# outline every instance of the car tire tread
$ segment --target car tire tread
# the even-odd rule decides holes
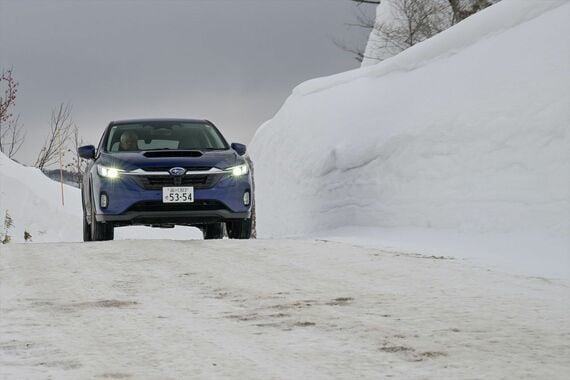
[[[228,237],[231,239],[251,239],[252,227],[251,219],[245,219],[243,220],[227,222],[226,225],[228,233]]]
[[[224,235],[223,224],[221,223],[214,223],[206,225],[202,228],[203,234],[204,239],[207,240],[218,239],[222,239]]]

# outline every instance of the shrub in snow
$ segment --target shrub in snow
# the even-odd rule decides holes
[[[4,233],[1,240],[2,244],[6,244],[10,242],[11,241],[11,237],[9,234],[10,228],[11,230],[13,226],[14,228],[14,223],[13,219],[8,212],[8,210],[6,210],[4,217],[3,225],[4,229]]]
[[[364,55],[363,66],[367,66],[382,61],[443,31],[472,15],[501,0],[383,0],[377,8],[377,14]]]

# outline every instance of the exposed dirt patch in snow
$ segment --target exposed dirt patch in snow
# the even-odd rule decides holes
[[[335,298],[335,299],[325,304],[333,306],[341,305],[345,305],[355,300],[351,297],[338,297],[340,298]]]
[[[99,301],[85,302],[74,304],[68,306],[77,309],[101,308],[120,308],[133,306],[139,304],[135,301],[130,301],[108,300],[101,300]]]
[[[131,374],[121,373],[104,373],[104,374],[96,376],[97,377],[99,377],[109,379],[127,379],[132,377],[132,375]]]

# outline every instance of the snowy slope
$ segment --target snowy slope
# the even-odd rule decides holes
[[[570,370],[568,337],[570,333],[570,283],[518,276],[474,268],[462,261],[407,255],[326,242],[264,240],[224,241],[145,241],[8,245],[0,256],[0,378],[11,379],[381,379],[566,379]]]
[[[0,152],[0,219],[1,224],[0,237],[4,238],[6,231],[3,224],[7,212],[12,219],[14,226],[8,230],[12,243],[23,242],[25,230],[31,235],[31,242],[81,241],[81,211],[80,194],[78,189],[64,184],[64,198],[65,206],[62,205],[60,184],[48,178],[38,169],[30,167],[25,167],[11,160]]]
[[[352,226],[469,234],[477,237],[469,241],[485,241],[485,236],[503,234],[509,239],[531,237],[532,241],[548,241],[541,251],[525,252],[539,259],[554,250],[556,258],[565,257],[564,263],[550,262],[554,265],[570,267],[570,107],[570,47],[568,43],[570,3],[566,1],[526,1],[504,0],[427,41],[377,65],[307,82],[297,87],[276,116],[259,129],[250,147],[256,170],[258,233],[261,237],[310,234]],[[489,256],[507,254],[497,245]],[[414,235],[404,233],[401,244],[414,239]]]
[[[23,233],[28,232],[31,236],[30,242],[76,242],[82,240],[82,209],[79,189],[64,184],[64,206],[62,206],[60,184],[48,178],[38,169],[21,165],[9,159],[0,152],[0,240],[4,239],[6,232],[10,237],[10,243],[20,243],[25,241]],[[177,227],[173,229],[153,229],[146,227],[123,227],[116,229],[115,239],[198,239],[202,237],[201,233],[198,229],[187,227]],[[7,211],[13,222],[13,226],[6,231],[4,224]]]

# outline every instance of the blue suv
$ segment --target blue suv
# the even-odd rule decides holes
[[[177,225],[194,226],[201,229],[205,239],[221,239],[224,235],[224,223],[229,238],[248,239],[251,235],[251,205],[253,201],[252,182],[249,164],[245,157],[246,149],[245,145],[234,143],[229,145],[220,132],[210,121],[187,119],[143,119],[111,122],[106,129],[97,148],[92,145],[79,147],[78,153],[81,157],[90,161],[82,180],[83,232],[83,241],[113,240],[115,227],[131,225],[142,225],[167,228]]]

